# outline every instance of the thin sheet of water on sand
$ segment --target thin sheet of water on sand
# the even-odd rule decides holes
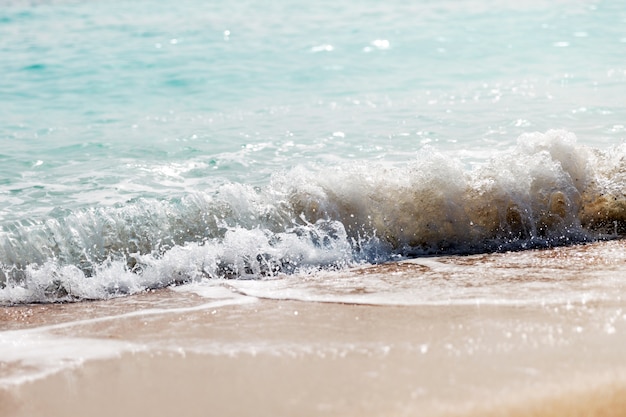
[[[118,299],[73,304],[16,306],[0,309],[0,414],[9,416],[36,415],[169,415],[173,413],[229,415],[499,415],[624,415],[626,411],[626,254],[624,242],[616,241],[579,246],[510,253],[425,258],[342,271],[279,277],[266,281],[215,280]]]

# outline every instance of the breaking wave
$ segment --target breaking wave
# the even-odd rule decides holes
[[[342,268],[364,262],[376,263],[411,256],[514,250],[561,245],[618,237],[626,231],[626,145],[600,150],[578,145],[574,134],[563,131],[551,131],[520,136],[516,149],[500,154],[481,165],[468,169],[461,161],[432,149],[423,149],[414,161],[399,168],[366,162],[334,167],[299,167],[274,175],[268,185],[260,188],[232,182],[210,192],[200,192],[174,200],[137,199],[115,207],[97,207],[74,211],[55,209],[46,219],[27,219],[3,225],[0,234],[0,304],[100,299],[203,279],[224,278],[260,278],[324,268]]]

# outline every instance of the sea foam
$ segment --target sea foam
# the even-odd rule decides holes
[[[44,219],[28,219],[4,225],[0,234],[0,302],[5,304],[106,298],[177,284],[215,278],[261,278],[329,268],[336,269],[365,262],[374,263],[414,256],[440,254],[461,254],[555,246],[618,237],[626,230],[626,198],[623,191],[626,149],[623,145],[604,151],[576,144],[575,135],[563,130],[521,135],[515,148],[498,154],[482,164],[469,168],[460,160],[431,148],[422,149],[413,162],[401,166],[367,162],[332,167],[300,166],[274,175],[268,185],[259,188],[230,182],[211,191],[194,193],[177,200],[134,199],[122,205],[71,211],[57,209]]]

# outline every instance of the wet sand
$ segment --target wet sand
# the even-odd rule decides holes
[[[626,415],[626,313],[621,295],[589,301],[506,304],[375,305],[257,298],[230,291],[227,282],[208,298],[186,291],[168,289],[114,300],[70,304],[25,306],[0,308],[0,332],[10,359],[0,358],[0,416],[220,415],[225,416],[271,415],[276,416],[622,416]],[[402,269],[406,275],[424,273],[423,268],[394,267],[388,270],[377,265],[371,273],[385,274]],[[471,258],[485,265],[497,255]],[[19,340],[17,351],[7,349],[7,340]],[[538,252],[528,263],[547,257],[546,252]],[[46,375],[32,371],[38,367],[51,371]],[[469,257],[454,262],[467,264]]]
[[[626,414],[626,365],[624,325],[612,335],[595,328],[577,313],[563,315],[547,309],[488,306],[379,307],[285,301],[260,301],[249,304],[177,314],[127,317],[49,330],[72,344],[72,337],[131,341],[137,350],[118,353],[114,358],[92,360],[38,380],[4,388],[2,395],[2,416],[129,415],[252,415],[455,415],[617,416]],[[61,308],[83,310],[85,305],[66,305]],[[579,335],[577,327],[592,326]],[[5,363],[0,372],[11,372]]]

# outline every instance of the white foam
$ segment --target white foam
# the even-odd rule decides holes
[[[145,351],[149,349],[148,345],[102,339],[62,336],[51,334],[51,331],[112,321],[123,320],[134,317],[146,317],[158,315],[180,314],[213,309],[233,305],[239,305],[256,302],[255,297],[248,297],[229,291],[221,291],[219,295],[214,291],[210,297],[221,299],[195,306],[176,308],[158,308],[138,310],[127,313],[90,319],[78,320],[29,329],[0,332],[0,357],[4,363],[10,364],[8,371],[0,372],[0,387],[16,385],[43,378],[63,370],[77,367],[89,360],[104,359],[118,357],[123,353]]]
[[[97,339],[60,337],[40,332],[6,331],[0,333],[0,356],[3,362],[10,364],[9,370],[0,374],[0,386],[7,386],[16,385],[42,378],[62,370],[79,366],[88,360],[117,357],[124,352],[144,350],[142,346],[126,342]]]
[[[137,200],[121,206],[70,212],[57,211],[48,219],[23,221],[3,227],[0,238],[0,304],[109,298],[139,292],[147,289],[217,278],[265,278],[315,269],[342,268],[365,262],[382,262],[398,256],[480,252],[550,246],[584,242],[626,232],[626,194],[622,188],[626,180],[626,145],[603,151],[577,145],[575,135],[564,130],[522,135],[515,149],[495,154],[491,159],[468,169],[462,161],[428,146],[422,149],[413,163],[402,165],[366,162],[332,166],[301,166],[274,175],[268,185],[259,189],[245,184],[229,183],[219,186],[214,193],[194,193],[178,201]]]

